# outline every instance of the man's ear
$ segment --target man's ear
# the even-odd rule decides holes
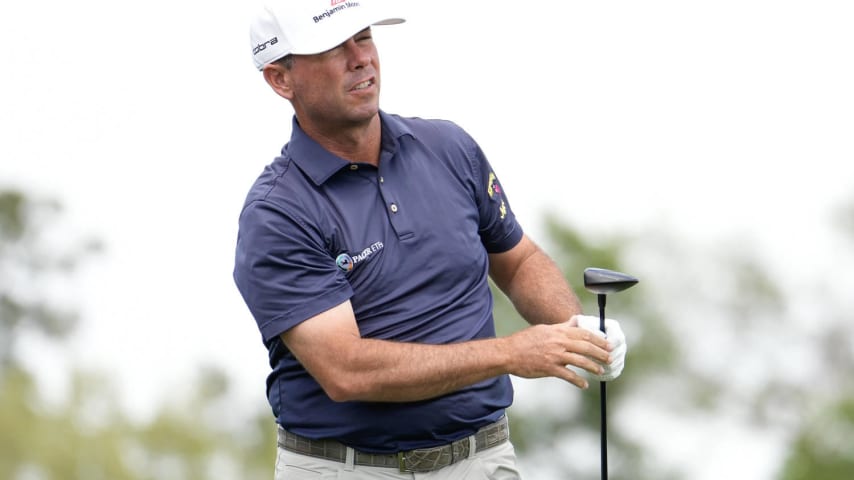
[[[286,99],[291,100],[293,97],[293,92],[290,72],[283,66],[276,63],[272,63],[264,66],[263,71],[263,75],[265,80],[276,93]]]

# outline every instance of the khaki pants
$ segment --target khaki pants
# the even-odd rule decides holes
[[[341,462],[321,459],[288,451],[278,448],[275,472],[275,480],[367,480],[376,479],[399,480],[521,480],[516,465],[515,451],[511,443],[508,441],[475,454],[469,458],[435,471],[422,473],[405,473],[393,468],[372,467],[346,464]]]

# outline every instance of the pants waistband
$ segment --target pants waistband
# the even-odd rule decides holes
[[[437,470],[455,463],[469,457],[473,448],[475,453],[501,444],[509,440],[509,429],[506,416],[497,421],[480,429],[472,436],[444,445],[389,454],[373,454],[354,450],[353,464],[364,466],[395,468],[403,472],[425,472]],[[314,440],[292,433],[279,426],[278,431],[278,446],[292,452],[338,462],[346,462],[347,447],[338,441],[326,439]]]

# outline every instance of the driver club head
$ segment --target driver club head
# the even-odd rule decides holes
[[[627,289],[638,283],[638,279],[627,274],[606,269],[589,267],[584,270],[584,285],[587,290],[593,293],[600,294],[606,294],[619,292]]]

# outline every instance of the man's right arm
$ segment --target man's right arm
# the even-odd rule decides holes
[[[433,345],[364,338],[360,336],[351,304],[347,301],[299,324],[280,336],[287,347],[334,401],[352,400],[398,402],[416,401],[436,397],[502,374],[511,374],[525,378],[554,377],[561,378],[581,388],[587,388],[586,380],[565,366],[572,364],[596,374],[601,373],[601,367],[592,360],[609,363],[608,343],[603,339],[568,322],[552,325],[536,325],[502,338],[485,339],[444,345]]]

